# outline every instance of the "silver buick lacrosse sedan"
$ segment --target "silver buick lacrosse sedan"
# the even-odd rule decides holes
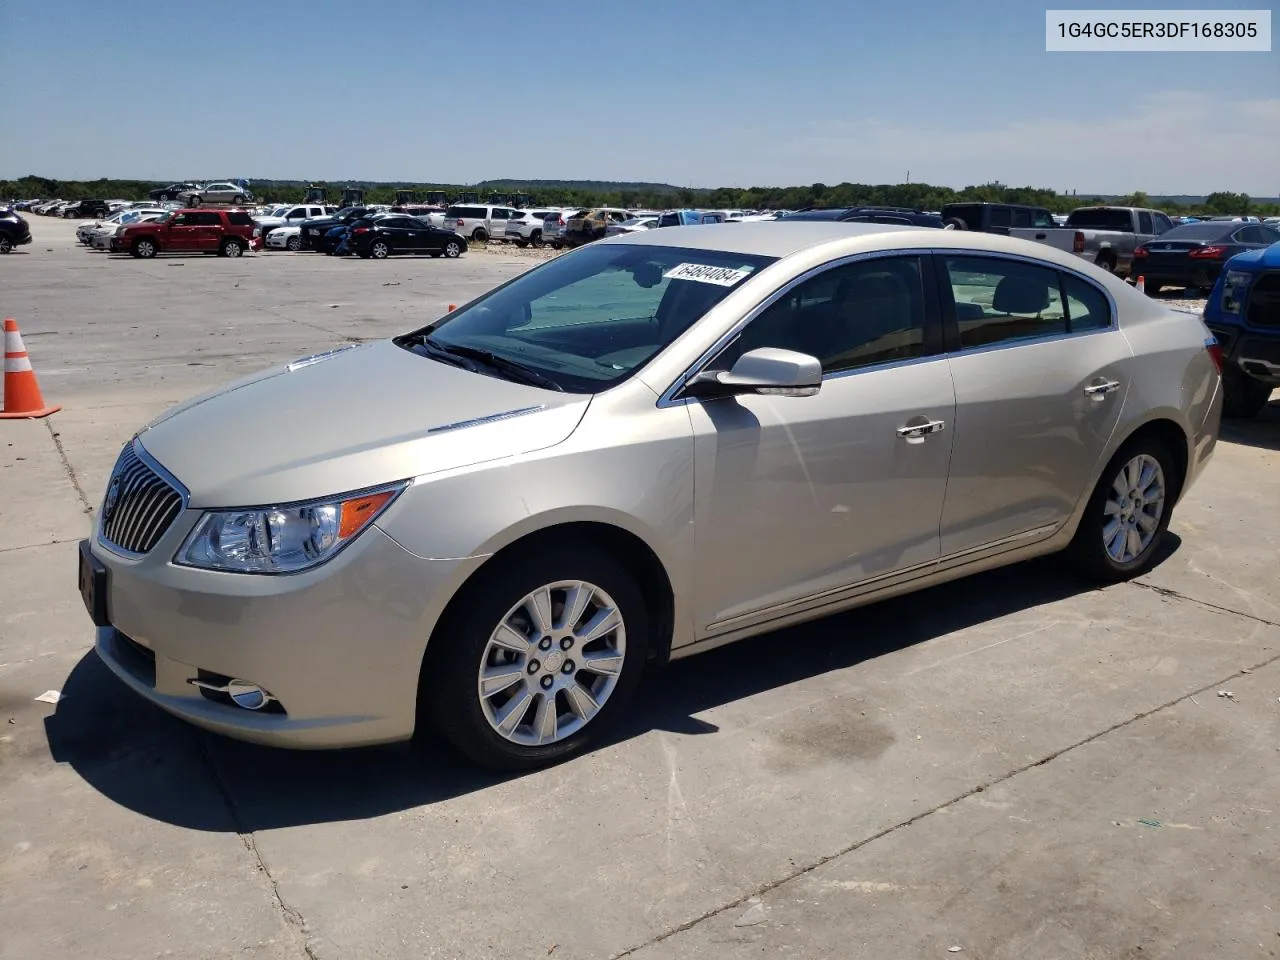
[[[1118,582],[1153,565],[1173,509],[1214,451],[1221,408],[1218,345],[1195,315],[1173,312],[1100,269],[1049,247],[992,235],[864,224],[763,222],[655,230],[597,242],[541,265],[422,328],[392,339],[323,353],[257,374],[169,410],[126,443],[109,481],[93,538],[80,545],[79,581],[102,658],[127,686],[171,713],[221,734],[288,747],[334,747],[395,741],[433,730],[480,764],[522,769],[577,753],[625,710],[646,665],[1030,557],[1063,550],[1093,578]]]

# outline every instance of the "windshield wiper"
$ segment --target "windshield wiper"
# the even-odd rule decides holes
[[[537,371],[516,361],[483,349],[444,343],[436,339],[428,331],[411,338],[432,352],[454,358],[461,358],[479,362],[506,375],[510,379],[563,393],[565,389],[557,382]]]

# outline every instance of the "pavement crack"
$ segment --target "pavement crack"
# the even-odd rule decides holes
[[[208,749],[207,737],[202,733],[194,732],[198,751],[226,808],[240,840],[255,862],[259,871],[267,880],[273,903],[283,920],[286,927],[293,935],[302,956],[309,960],[317,960],[305,917],[285,900],[278,883],[257,846],[253,832],[247,828],[231,793]]]
[[[79,542],[79,538],[74,538],[70,539],[55,539],[45,542],[39,543],[25,544],[16,546],[0,548],[0,554],[4,554],[24,550],[34,549],[54,545]]]
[[[52,422],[46,419],[44,423],[54,443],[65,471],[81,503],[83,512],[87,515],[92,514],[93,508],[67,455],[59,433],[54,430]]]
[[[712,908],[672,928],[611,956],[609,960],[621,960],[687,931],[716,916],[744,906],[750,899],[761,897],[793,880],[811,873],[825,865],[906,828],[1029,771],[1045,765],[1067,754],[1113,733],[1208,691],[1221,689],[1233,680],[1280,662],[1280,653],[1249,666],[1243,667],[1229,675],[1131,716],[1104,729],[977,785],[960,794],[795,869],[780,877],[761,884],[731,901]]]
[[[1164,597],[1181,600],[1220,612],[1252,620],[1261,624],[1280,628],[1280,622],[1273,621],[1256,615],[1195,598],[1172,589],[1135,580],[1130,582],[1131,585],[1152,591]]]

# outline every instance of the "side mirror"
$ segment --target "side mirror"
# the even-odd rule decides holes
[[[822,365],[816,357],[780,348],[758,348],[742,355],[729,371],[703,371],[689,380],[684,389],[684,395],[702,398],[712,398],[742,395],[763,395],[800,397],[816,395],[820,390],[822,379]]]

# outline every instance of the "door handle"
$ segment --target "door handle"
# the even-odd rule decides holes
[[[1103,382],[1089,385],[1083,388],[1083,392],[1092,399],[1099,402],[1105,398],[1105,395],[1115,392],[1121,385],[1119,381],[1109,380]]]
[[[928,435],[941,432],[945,426],[945,421],[929,421],[924,423],[904,425],[897,428],[896,432],[899,437],[915,443],[923,442],[924,438]]]

